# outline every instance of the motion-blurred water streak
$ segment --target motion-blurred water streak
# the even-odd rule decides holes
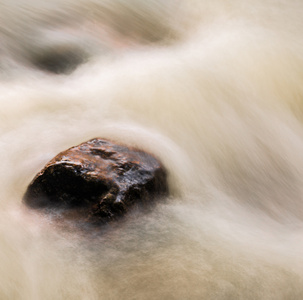
[[[0,156],[1,160],[0,181],[0,299],[40,300],[67,299],[191,299],[246,299],[303,300],[303,83],[303,2],[298,0],[236,0],[232,1],[142,0],[54,0],[48,1],[0,0]],[[148,214],[132,213],[124,221],[104,229],[102,234],[87,236],[82,233],[59,229],[47,218],[25,209],[20,202],[28,184],[36,173],[59,152],[94,137],[103,137],[138,147],[155,154],[168,170],[171,195]]]

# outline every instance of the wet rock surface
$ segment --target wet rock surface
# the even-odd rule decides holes
[[[166,171],[160,162],[153,156],[137,149],[117,144],[105,139],[95,138],[58,154],[38,173],[28,187],[23,200],[28,207],[52,213],[56,212],[61,219],[78,220],[94,224],[106,223],[123,215],[131,208],[137,205],[144,206],[153,203],[156,198],[160,198],[168,194]]]

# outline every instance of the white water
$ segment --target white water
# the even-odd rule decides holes
[[[224,299],[247,299],[303,300],[303,19],[303,2],[298,0],[170,1],[159,0],[103,1],[49,1],[43,4],[38,1],[1,1],[0,112],[0,185],[0,299],[40,300],[45,299]],[[96,136],[109,138],[153,152],[160,158],[168,170],[171,196],[148,215],[130,215],[128,220],[98,236],[88,238],[76,232],[59,230],[48,220],[23,208],[21,199],[27,185],[44,164],[62,150]],[[41,51],[41,45],[70,39],[92,53],[92,59],[69,75],[56,75],[38,70],[29,63],[28,54]]]

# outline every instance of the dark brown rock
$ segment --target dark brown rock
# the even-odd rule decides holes
[[[137,204],[149,204],[156,198],[163,196],[168,193],[168,188],[165,169],[157,159],[151,155],[137,149],[116,144],[110,141],[99,138],[96,138],[60,153],[49,162],[35,177],[28,187],[23,199],[26,205],[32,208],[41,209],[46,212],[58,212],[61,218],[78,219],[94,223],[100,223],[107,222],[126,213],[128,209]]]

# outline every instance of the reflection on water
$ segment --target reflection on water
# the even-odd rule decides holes
[[[298,1],[224,1],[142,0],[121,1],[96,0],[84,1],[54,0],[43,3],[33,0],[27,2],[2,0],[0,6],[3,16],[0,21],[0,102],[1,157],[0,220],[0,299],[286,299],[303,299],[303,200],[303,130],[302,126],[303,104],[303,67],[302,4]],[[149,214],[131,213],[125,221],[104,228],[103,233],[90,235],[56,227],[52,220],[26,210],[21,203],[22,195],[34,175],[56,154],[69,147],[98,136],[115,140],[147,150],[159,157],[169,171],[170,197]]]

